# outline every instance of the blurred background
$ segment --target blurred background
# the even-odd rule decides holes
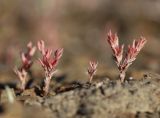
[[[126,49],[128,44],[132,43],[133,39],[138,39],[141,35],[147,38],[147,43],[140,54],[139,54],[137,59],[129,69],[128,74],[136,78],[146,71],[151,71],[160,73],[160,24],[160,1],[158,0],[109,0],[13,0],[0,0],[0,74],[0,79],[4,81],[15,78],[18,79],[12,71],[14,66],[19,66],[21,62],[19,53],[26,50],[26,45],[30,40],[36,45],[37,40],[44,40],[50,48],[55,49],[60,47],[64,47],[64,54],[58,67],[60,74],[64,75],[69,80],[86,80],[87,78],[86,70],[88,65],[89,60],[93,59],[98,61],[99,65],[97,73],[97,76],[105,76],[113,78],[118,76],[118,72],[116,65],[112,59],[112,55],[111,50],[108,44],[105,40],[106,34],[109,29],[118,34],[121,44],[124,43]],[[42,69],[38,62],[36,61],[38,57],[36,55],[34,59],[35,60],[32,69],[36,77],[43,76]]]

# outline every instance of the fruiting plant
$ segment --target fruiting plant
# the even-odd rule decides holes
[[[26,85],[28,78],[27,80],[27,75],[30,70],[31,65],[33,64],[32,59],[33,55],[35,54],[36,48],[37,47],[33,46],[32,42],[29,42],[27,45],[27,51],[26,53],[24,52],[21,53],[21,58],[22,64],[19,68],[15,67],[14,70],[14,71],[19,78],[19,79],[21,83],[20,89],[23,91],[25,90]]]
[[[37,46],[38,44],[38,48],[42,55],[42,57],[43,58],[39,59],[39,61],[44,70],[45,74],[44,84],[43,89],[44,94],[47,95],[49,91],[49,87],[51,79],[53,76],[56,70],[56,68],[59,62],[61,57],[62,57],[63,51],[63,50],[64,49],[60,48],[56,50],[55,50],[53,58],[52,55],[52,51],[53,50],[49,49],[46,48],[43,40],[40,41],[38,41]]]
[[[119,71],[120,73],[120,81],[123,83],[125,79],[126,73],[126,72],[128,68],[133,62],[134,60],[135,62],[136,57],[140,51],[144,46],[146,42],[146,39],[144,37],[140,37],[137,41],[135,40],[134,40],[132,45],[128,45],[128,49],[125,55],[123,55],[124,49],[124,45],[119,46],[119,39],[117,35],[118,34],[112,34],[112,33],[110,30],[109,33],[107,35],[107,40],[113,52],[113,56],[116,63]]]
[[[95,74],[97,70],[98,62],[92,61],[90,61],[89,64],[87,71],[89,76],[89,83],[91,83],[94,75],[95,75]]]

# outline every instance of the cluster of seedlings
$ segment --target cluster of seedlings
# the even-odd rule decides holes
[[[42,88],[42,91],[43,95],[47,95],[49,91],[50,82],[56,71],[57,66],[63,54],[63,48],[60,48],[54,51],[54,55],[52,55],[53,51],[54,50],[46,48],[45,44],[43,40],[37,42],[37,46],[33,46],[32,42],[29,42],[27,45],[27,49],[28,49],[26,53],[22,52],[21,55],[22,65],[19,67],[14,69],[14,71],[17,75],[19,78],[21,86],[20,85],[20,90],[23,91],[25,90],[27,81],[28,81],[28,73],[30,73],[30,67],[31,67],[33,63],[32,58],[34,55],[37,49],[37,47],[42,56],[43,57],[39,58],[39,62],[41,65],[44,71],[45,75],[44,84]],[[125,79],[126,72],[128,68],[133,62],[140,51],[144,46],[146,42],[146,38],[142,37],[136,41],[134,40],[132,45],[128,45],[128,49],[125,55],[123,55],[124,45],[119,46],[119,39],[117,35],[118,34],[112,34],[112,32],[110,31],[108,32],[106,41],[107,40],[113,52],[114,61],[116,62],[119,72],[120,72],[119,77],[121,83],[123,83]],[[98,63],[97,61],[91,61],[90,60],[89,65],[87,70],[89,78],[89,83],[91,83],[94,76],[96,74]]]

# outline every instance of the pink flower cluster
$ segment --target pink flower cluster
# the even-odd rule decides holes
[[[32,58],[35,53],[36,49],[35,45],[34,47],[32,43],[33,42],[29,42],[27,45],[27,52],[26,53],[22,52],[21,55],[22,64],[18,69],[17,66],[14,70],[15,74],[16,73],[20,80],[21,84],[21,85],[20,89],[23,90],[24,90],[26,85],[27,79],[27,73],[29,70],[33,62],[32,63]]]
[[[120,46],[119,43],[119,39],[117,35],[118,34],[112,34],[112,33],[110,30],[109,33],[107,35],[107,40],[109,44],[110,45],[113,52],[113,56],[117,65],[118,68],[120,72],[120,81],[123,82],[124,82],[125,78],[126,72],[128,68],[133,62],[136,58],[136,57],[140,51],[144,46],[146,42],[146,39],[143,37],[139,37],[141,38],[136,41],[134,40],[132,45],[128,45],[128,50],[125,56],[123,58],[124,46],[125,45]]]
[[[58,49],[54,52],[54,57],[52,57],[52,51],[51,49],[47,49],[46,50],[45,45],[43,40],[39,41],[38,40],[37,46],[38,44],[38,48],[42,55],[42,58],[40,59],[39,60],[45,72],[45,77],[46,77],[44,81],[44,86],[43,90],[45,94],[47,94],[49,90],[49,87],[50,81],[54,73],[55,73],[56,67],[59,62],[60,58],[61,58],[63,53],[63,49],[62,48]]]
[[[89,81],[91,84],[94,74],[95,76],[95,74],[97,70],[98,62],[92,61],[90,61],[89,64],[88,70],[87,70],[89,77]]]

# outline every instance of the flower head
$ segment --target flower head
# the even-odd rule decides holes
[[[110,45],[113,52],[113,56],[116,62],[117,66],[119,66],[121,62],[123,57],[123,53],[124,45],[120,46],[119,43],[119,39],[117,35],[118,34],[112,34],[112,33],[110,30],[107,36],[107,40],[109,44]]]
[[[89,77],[89,82],[91,82],[93,78],[93,77],[95,74],[97,70],[98,62],[92,61],[89,62],[88,72],[87,70]]]
[[[54,52],[50,49],[46,49],[44,43],[44,41],[42,40],[38,42],[38,48],[40,51],[42,55],[42,58],[39,59],[40,62],[45,71],[45,74],[46,72],[47,76],[51,76],[54,72],[59,61],[62,56],[63,52],[63,48],[58,48],[60,49],[55,50],[53,58],[52,56],[52,52]]]
[[[26,53],[22,52],[21,55],[22,65],[20,69],[20,70],[24,69],[26,71],[31,67],[32,63],[32,58],[35,53],[36,49],[35,45],[34,47],[32,43],[33,42],[29,42],[27,45],[27,52]]]

